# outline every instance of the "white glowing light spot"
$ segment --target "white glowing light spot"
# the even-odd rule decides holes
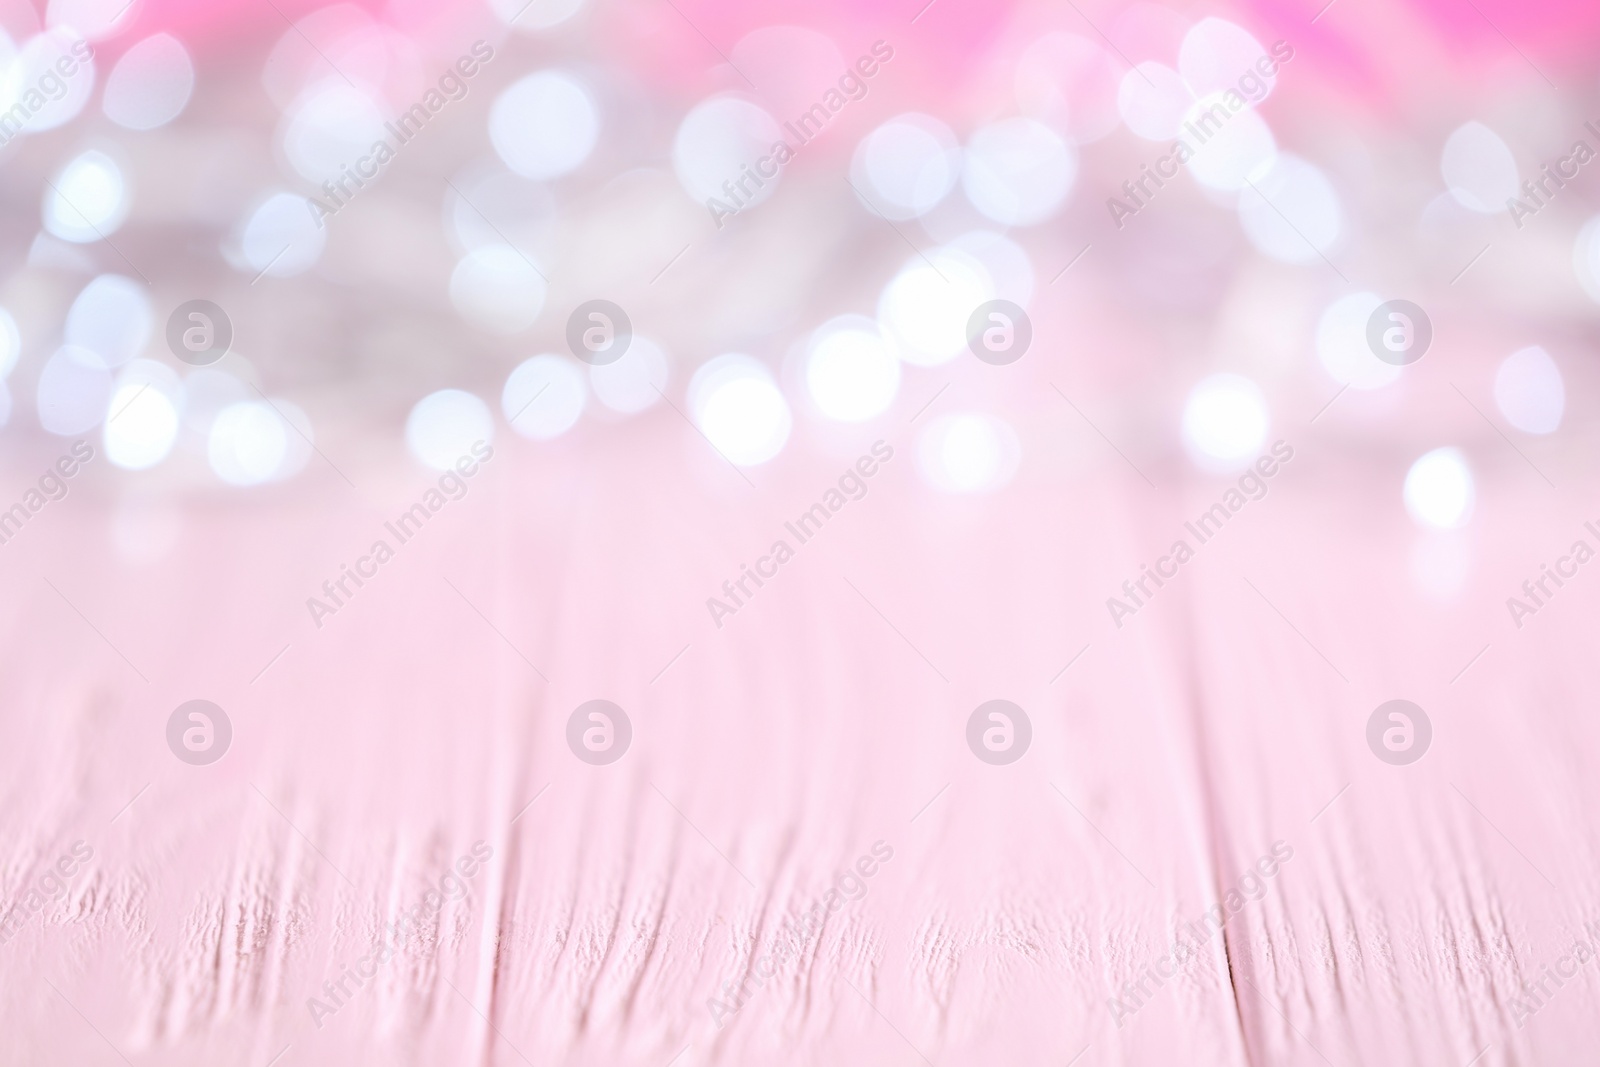
[[[1432,450],[1415,461],[1406,475],[1403,491],[1404,505],[1415,520],[1425,525],[1443,529],[1455,528],[1464,525],[1470,516],[1474,501],[1474,484],[1472,474],[1463,454],[1452,446]]]
[[[1247,31],[1235,24],[1216,17],[1208,17],[1195,24],[1186,34],[1179,51],[1178,70],[1184,81],[1198,97],[1233,90],[1252,103],[1265,99],[1276,82],[1276,74],[1262,75],[1260,66],[1268,51]],[[1275,68],[1278,63],[1266,57],[1266,65]]]
[[[82,33],[90,40],[98,41],[113,36],[131,22],[139,7],[135,0],[50,0],[46,17],[47,25]]]
[[[375,142],[392,140],[384,127],[385,115],[370,95],[337,78],[330,78],[312,86],[292,104],[285,116],[282,132],[283,152],[296,171],[315,185],[340,178],[342,170],[370,152]]]
[[[305,197],[280,191],[270,196],[257,207],[243,226],[239,242],[245,266],[254,276],[262,274],[278,277],[288,277],[309,270],[320,257],[326,244],[327,229],[318,226],[309,201]]]
[[[689,386],[690,411],[698,426],[717,450],[738,466],[754,466],[768,461],[780,452],[792,428],[792,414],[767,368],[746,354],[729,353],[710,360],[698,369]]]
[[[502,410],[514,430],[523,436],[541,440],[557,437],[572,427],[581,415],[586,403],[587,392],[579,365],[567,357],[544,353],[524,361],[508,377],[502,393]]]
[[[524,33],[533,33],[561,23],[572,16],[583,7],[586,0],[489,0],[489,6],[497,16],[512,29]]]
[[[947,249],[968,255],[982,267],[989,277],[994,295],[1026,307],[1034,293],[1035,277],[1031,259],[1021,245],[997,232],[989,230],[973,230],[951,241]]]
[[[1078,169],[1075,151],[1046,125],[1028,118],[1012,118],[978,129],[969,141],[962,176],[964,190],[970,202],[985,216],[1006,226],[1028,226],[1046,220],[1057,212],[1072,187]]]
[[[764,201],[778,185],[778,175],[756,177],[762,184],[748,178],[742,192],[737,186],[746,166],[757,167],[761,159],[772,156],[772,145],[783,138],[777,123],[764,109],[737,96],[718,96],[698,104],[683,118],[673,143],[674,172],[685,191],[700,204],[713,197],[730,207],[744,207]],[[774,170],[775,158],[765,169]]]
[[[511,170],[528,178],[544,180],[570,172],[582,164],[594,148],[599,132],[599,111],[585,86],[566,74],[555,71],[543,71],[524,77],[504,90],[496,99],[489,114],[489,135],[495,151]]]
[[[961,173],[961,148],[953,132],[942,121],[923,114],[907,113],[888,120],[861,140],[852,159],[852,180],[865,187],[870,197],[870,207],[895,220],[919,217],[932,209],[950,192]]]
[[[102,105],[105,114],[115,123],[129,129],[146,130],[162,126],[180,115],[191,97],[195,82],[195,68],[183,44],[170,34],[158,33],[135,44],[119,59],[107,78]]]
[[[0,32],[6,62],[0,65],[0,111],[22,121],[23,132],[35,133],[61,126],[79,114],[91,96],[95,81],[95,68],[88,43],[75,28],[62,26],[31,37],[13,57],[11,41]],[[7,139],[16,132],[10,123],[0,129]]]
[[[95,426],[104,418],[112,390],[112,374],[102,358],[93,351],[66,345],[55,352],[42,369],[37,385],[37,409],[41,426],[50,433],[66,436],[81,434]]]
[[[1217,123],[1217,119],[1228,111],[1220,95],[1212,95],[1199,100],[1186,115],[1186,122],[1205,130],[1215,129],[1197,149],[1187,166],[1188,171],[1202,184],[1219,190],[1235,190],[1263,177],[1277,158],[1276,140],[1265,121],[1253,110],[1243,110]]]
[[[900,378],[900,363],[892,344],[873,320],[858,316],[844,316],[827,322],[812,335],[806,362],[806,381],[811,396],[826,418],[842,421],[864,421],[886,410],[897,394]]]
[[[1123,120],[1132,132],[1144,139],[1162,141],[1176,139],[1181,129],[1184,116],[1193,102],[1193,94],[1177,71],[1156,62],[1143,62],[1123,76],[1118,90],[1118,107]]]
[[[1497,371],[1494,387],[1495,400],[1502,414],[1516,429],[1535,434],[1552,434],[1559,426],[1563,417],[1565,396],[1563,378],[1555,362],[1542,347],[1535,346],[1518,350],[1504,360]]]
[[[472,446],[478,442],[489,443],[493,438],[493,419],[488,405],[476,395],[457,389],[446,389],[429,394],[417,403],[408,416],[405,433],[408,446],[414,457],[427,466],[440,471],[452,468],[459,459],[472,456]]]
[[[98,354],[108,367],[119,366],[138,355],[149,340],[154,324],[154,315],[149,297],[144,286],[122,275],[106,274],[93,279],[80,293],[69,310],[64,327],[65,344],[91,350]]]
[[[1240,193],[1238,207],[1241,223],[1247,237],[1257,249],[1270,258],[1291,263],[1319,262],[1323,254],[1334,246],[1342,230],[1342,214],[1338,198],[1331,183],[1317,167],[1287,152],[1280,152],[1264,175]]]
[[[4,380],[0,378],[0,427],[3,427],[9,423],[13,408],[12,394]]]
[[[538,317],[543,308],[547,286],[545,280],[531,262],[516,250],[503,245],[480,248],[470,252],[459,261],[451,276],[450,295],[453,304],[465,320],[489,332],[510,335],[527,329]]]
[[[292,467],[291,444],[299,436],[272,405],[263,401],[252,400],[230,404],[219,411],[211,424],[207,445],[209,463],[214,473],[226,483],[238,486],[250,486],[282,479]],[[309,434],[308,424],[301,429]],[[281,408],[284,402],[276,401]]]
[[[20,333],[14,318],[6,309],[0,307],[0,381],[4,380],[15,367],[21,352],[21,342]]]
[[[1518,196],[1518,171],[1510,149],[1500,137],[1482,123],[1469,121],[1455,130],[1446,141],[1441,158],[1441,171],[1445,184],[1454,198],[1469,209],[1483,213],[1504,212],[1508,199]]]
[[[171,452],[179,429],[183,390],[175,372],[164,364],[149,360],[136,360],[128,365],[119,376],[107,410],[103,438],[107,456],[113,465],[130,470],[142,470],[156,465]]]
[[[1315,335],[1315,347],[1322,366],[1335,382],[1361,390],[1379,389],[1400,377],[1402,368],[1377,358],[1370,346],[1367,335],[1368,322],[1373,312],[1384,302],[1376,293],[1362,291],[1344,295],[1332,302],[1319,317]]]
[[[973,257],[952,247],[932,251],[925,262],[921,256],[911,260],[885,288],[878,303],[877,321],[898,343],[900,358],[915,365],[935,365],[947,362],[967,348],[966,327],[971,314],[978,305],[995,297],[994,284],[986,269]]]
[[[940,491],[959,494],[989,492],[1002,487],[1013,477],[1020,461],[1020,447],[1015,433],[1007,423],[991,415],[980,413],[951,413],[934,420],[920,434],[917,446],[918,467],[925,481]]]
[[[1574,243],[1573,258],[1574,271],[1578,281],[1591,300],[1600,303],[1600,215],[1588,221],[1581,229]]]
[[[127,190],[121,170],[111,157],[96,150],[88,150],[72,160],[45,190],[43,217],[45,228],[53,235],[74,243],[88,243],[100,240],[118,229],[126,219],[129,209]]]
[[[1254,382],[1239,375],[1224,373],[1210,376],[1197,383],[1189,394],[1182,417],[1182,432],[1184,441],[1196,463],[1210,470],[1231,470],[1245,466],[1257,455],[1267,435],[1269,419],[1265,398]]]
[[[623,356],[609,364],[589,366],[590,384],[601,403],[610,410],[625,414],[632,414],[646,409],[660,400],[669,378],[669,365],[666,352],[654,341],[635,334]]]

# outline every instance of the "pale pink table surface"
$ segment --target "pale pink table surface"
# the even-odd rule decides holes
[[[3,950],[4,1063],[268,1063],[406,1063],[889,1063],[1057,1062],[1110,1063],[1468,1063],[1579,1063],[1598,1035],[1587,972],[1519,1030],[1509,1000],[1596,920],[1589,692],[1594,591],[1580,580],[1520,633],[1505,616],[1512,561],[1577,529],[1543,484],[1508,465],[1481,498],[1473,581],[1453,608],[1412,593],[1407,560],[1418,536],[1398,507],[1375,504],[1366,488],[1394,474],[1351,457],[1335,429],[1307,427],[1293,463],[1138,616],[1116,630],[1102,601],[1219,488],[1156,459],[1150,489],[1060,402],[1025,423],[1049,448],[1005,491],[977,502],[926,495],[904,450],[736,616],[715,629],[703,601],[849,462],[799,458],[740,478],[672,411],[550,447],[504,441],[471,485],[319,631],[303,602],[428,486],[421,474],[314,466],[301,489],[248,505],[204,499],[144,518],[156,558],[130,563],[110,543],[110,480],[85,482],[4,548],[0,576],[7,603],[2,880],[8,899],[79,838],[94,857]],[[718,1028],[708,1008],[788,911],[802,911],[879,839],[894,853],[803,954]],[[479,839],[493,859],[342,1011],[315,1027],[306,1001],[369,949],[377,930]],[[1118,1029],[1106,1001],[1280,841],[1293,855],[1189,968]],[[236,736],[222,763],[192,768],[171,758],[161,730],[171,707],[199,696],[228,708]],[[1036,724],[1032,750],[1012,767],[981,765],[964,745],[966,715],[994,696],[1018,701]],[[1370,709],[1399,695],[1428,708],[1437,734],[1423,762],[1389,768],[1365,749]],[[571,757],[563,733],[571,709],[598,696],[626,708],[636,735],[622,762],[593,768]]]

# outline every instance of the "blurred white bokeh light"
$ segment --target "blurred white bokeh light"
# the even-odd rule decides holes
[[[1235,190],[1264,177],[1277,157],[1276,141],[1266,122],[1255,111],[1246,109],[1234,114],[1200,145],[1186,168],[1200,184],[1219,190]],[[1226,109],[1219,96],[1214,94],[1197,101],[1186,116],[1186,122],[1199,125],[1218,108]]]
[[[601,404],[613,411],[623,414],[632,414],[647,409],[661,399],[669,378],[669,362],[665,350],[653,340],[635,334],[628,348],[621,357],[608,364],[589,366],[590,384]]]
[[[1445,529],[1463,526],[1470,517],[1474,501],[1474,484],[1472,474],[1463,454],[1454,447],[1443,447],[1428,452],[1413,463],[1404,480],[1403,497],[1407,510],[1416,521],[1426,526]]]
[[[1456,129],[1445,142],[1441,159],[1441,171],[1446,187],[1457,201],[1469,209],[1483,213],[1494,213],[1506,210],[1507,200],[1518,196],[1518,170],[1510,149],[1496,133],[1480,122],[1469,121]]]
[[[1317,167],[1290,153],[1279,152],[1263,174],[1240,192],[1238,209],[1244,232],[1253,245],[1266,256],[1284,262],[1299,264],[1318,262],[1335,245],[1343,229],[1341,205],[1331,182]]]
[[[522,436],[540,440],[555,438],[570,429],[582,414],[587,401],[587,392],[580,366],[569,357],[552,354],[541,354],[524,361],[509,374],[502,393],[502,410],[513,429]]]
[[[523,33],[534,33],[554,26],[570,18],[584,6],[584,0],[488,0],[491,11],[511,29]]]
[[[472,458],[472,445],[477,442],[492,443],[494,426],[489,406],[476,395],[457,389],[444,389],[430,394],[417,402],[408,416],[405,432],[408,447],[414,457],[427,466],[436,470],[450,469],[463,457]]]
[[[1559,428],[1564,411],[1565,393],[1562,375],[1554,360],[1542,347],[1532,346],[1518,351],[1507,357],[1499,366],[1494,383],[1494,394],[1497,406],[1508,422],[1518,429],[1532,434],[1549,434]]]
[[[810,339],[806,362],[806,381],[811,397],[826,418],[842,421],[861,421],[872,418],[887,409],[897,393],[900,380],[900,362],[889,339],[874,320],[851,314],[833,319],[816,330]]]
[[[143,470],[158,464],[169,454],[176,440],[180,423],[179,415],[183,402],[183,388],[176,373],[165,364],[143,359],[130,362],[118,376],[108,408],[102,434],[107,457],[114,466],[130,470]]]
[[[511,170],[531,179],[546,180],[568,173],[582,164],[591,154],[598,138],[600,121],[597,105],[584,85],[561,71],[542,71],[524,77],[503,90],[492,105],[488,121],[489,137],[496,152]]]
[[[5,379],[16,365],[21,353],[21,336],[15,320],[8,310],[0,307],[0,380]]]
[[[129,213],[129,194],[121,169],[110,156],[97,150],[89,150],[74,158],[45,189],[43,219],[46,230],[55,236],[76,243],[90,243],[100,240],[119,229]]]
[[[66,344],[95,351],[109,367],[118,366],[139,355],[150,338],[154,323],[154,315],[148,294],[144,286],[122,275],[104,274],[93,279],[77,296],[67,314],[64,326],[64,339]]]
[[[758,164],[761,158],[770,156],[773,144],[783,138],[777,122],[761,107],[740,97],[728,95],[710,98],[695,106],[684,118],[675,136],[672,153],[675,174],[685,191],[699,204],[713,197],[735,208],[763,202],[776,188],[781,174],[749,180],[746,168]],[[734,202],[734,193],[724,186],[737,183],[742,178],[747,178],[743,191],[735,190],[740,204]]]
[[[962,172],[963,187],[969,201],[986,217],[1007,226],[1030,226],[1052,217],[1065,201],[1077,174],[1076,151],[1046,125],[1029,118],[1010,118],[978,129],[969,140]]]
[[[289,192],[277,192],[266,197],[244,221],[238,239],[242,262],[238,263],[239,268],[255,276],[290,277],[310,269],[319,259],[326,245],[327,231],[325,226],[319,226],[307,198]]]
[[[855,150],[851,167],[852,181],[870,201],[868,205],[889,218],[899,220],[920,217],[935,207],[952,190],[961,173],[961,148],[953,132],[940,120],[920,113],[906,113],[886,121],[863,138]]]
[[[1183,120],[1195,97],[1177,71],[1160,63],[1143,62],[1123,76],[1118,91],[1118,108],[1124,122],[1133,133],[1146,140],[1168,141],[1177,137],[1181,131]]]
[[[1324,310],[1318,321],[1315,337],[1315,346],[1321,366],[1335,382],[1360,390],[1378,389],[1396,380],[1402,373],[1402,367],[1380,360],[1372,351],[1367,335],[1369,318],[1384,301],[1376,293],[1362,291],[1338,297]]]
[[[544,306],[547,284],[531,261],[516,250],[503,245],[480,247],[461,258],[452,274],[449,289],[452,302],[462,317],[475,326],[493,333],[512,334],[526,329],[536,321]]]
[[[105,115],[118,125],[135,130],[147,130],[162,126],[180,115],[191,97],[195,82],[195,70],[190,56],[179,40],[169,34],[159,33],[140,41],[125,52],[108,75],[102,103]]]
[[[9,38],[4,38],[7,62],[0,69],[0,111],[10,112],[20,103],[33,103],[24,99],[30,92],[43,97],[43,101],[24,122],[22,129],[29,133],[36,133],[61,126],[78,116],[89,100],[97,78],[93,58],[87,58],[89,46],[78,30],[65,26],[59,26],[32,37],[12,57]],[[62,70],[72,70],[71,74],[63,77]],[[63,85],[58,96],[57,83]]]
[[[140,6],[135,0],[50,0],[46,13],[47,26],[78,32],[93,41],[103,40],[115,35],[132,22]]]
[[[969,318],[978,305],[995,297],[995,286],[988,272],[976,258],[956,248],[946,247],[909,260],[881,294],[877,311],[877,322],[896,340],[900,358],[915,365],[945,364],[967,348],[966,330]]]
[[[244,487],[282,480],[301,470],[310,452],[311,426],[303,411],[286,401],[278,399],[269,403],[262,400],[241,401],[224,406],[212,420],[207,442],[208,460],[213,472],[227,484]]]
[[[1179,49],[1178,71],[1188,88],[1198,97],[1233,89],[1248,101],[1258,102],[1267,96],[1276,82],[1276,73],[1262,76],[1259,64],[1265,56],[1269,65],[1276,67],[1277,63],[1253,35],[1236,24],[1220,18],[1208,17],[1201,20],[1188,30]],[[1259,95],[1247,95],[1251,85],[1259,83],[1262,87]],[[1245,91],[1239,89],[1240,79],[1246,79]]]
[[[1262,449],[1269,426],[1269,417],[1265,399],[1260,389],[1250,379],[1232,373],[1218,373],[1203,379],[1193,387],[1187,399],[1182,418],[1182,436],[1192,458],[1203,468],[1215,471],[1231,471],[1248,465]]]
[[[942,492],[962,494],[988,492],[1001,488],[1011,480],[1020,462],[1020,445],[1016,435],[1007,422],[986,413],[961,412],[943,415],[929,423],[920,433],[917,443],[918,468],[925,482]]]
[[[105,416],[113,385],[112,373],[98,353],[73,346],[63,346],[51,356],[40,373],[36,389],[36,405],[41,426],[50,433],[65,436],[81,434],[99,424]]]
[[[792,426],[792,413],[766,366],[742,353],[728,353],[708,361],[697,370],[689,385],[689,406],[695,422],[717,450],[738,466],[756,466],[775,457],[787,442]]]
[[[393,140],[385,128],[385,113],[370,94],[335,76],[314,84],[298,97],[285,114],[282,127],[283,151],[294,170],[314,185],[340,180],[359,158],[368,154],[376,142]],[[354,182],[347,179],[349,189],[357,188]]]

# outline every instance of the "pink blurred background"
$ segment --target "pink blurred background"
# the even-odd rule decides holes
[[[332,1064],[1576,1063],[1595,1043],[1594,682],[1595,325],[1600,319],[1600,209],[1588,163],[1600,147],[1599,8],[1575,3],[856,3],[743,5],[669,0],[334,4],[62,0],[0,6],[0,633],[0,1005],[0,1063]],[[1214,905],[1226,919],[1169,973],[1164,961]]]

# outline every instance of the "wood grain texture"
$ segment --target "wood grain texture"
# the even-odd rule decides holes
[[[1114,628],[1103,602],[1217,496],[1222,485],[1158,463],[1149,488],[1086,427],[1041,401],[1021,422],[1034,458],[1005,492],[977,499],[934,497],[918,484],[906,426],[891,463],[720,630],[703,602],[771,543],[870,441],[835,441],[743,480],[670,411],[573,445],[499,444],[494,461],[319,630],[303,603],[427,487],[418,475],[354,467],[356,493],[325,469],[300,490],[224,506],[201,498],[150,517],[91,480],[3,549],[4,791],[0,893],[15,903],[80,839],[94,855],[0,950],[0,1062],[95,1064],[807,1064],[1518,1064],[1582,1062],[1597,1038],[1592,961],[1524,1021],[1512,1001],[1599,918],[1592,832],[1591,591],[1580,583],[1520,633],[1504,620],[1517,558],[1566,542],[1570,524],[1514,481],[1487,481],[1470,585],[1451,606],[1413,594],[1408,569],[1416,537],[1402,516],[1364,503],[1392,471],[1353,469],[1315,439],[1143,611]],[[1293,853],[1197,956],[1119,1023],[1109,1004],[1278,842]],[[466,888],[400,938],[393,957],[317,1026],[308,1005],[480,840],[494,853]],[[805,912],[877,841],[893,856],[718,1027],[712,1009],[778,941],[785,916]],[[1400,695],[1428,709],[1434,749],[1409,768],[1383,765],[1365,748],[1364,723],[1376,704]],[[180,764],[164,743],[171,709],[199,696],[224,706],[236,731],[226,758],[208,768]],[[1035,733],[1025,758],[1002,768],[976,761],[963,739],[971,709],[999,696],[1026,708]],[[597,696],[627,709],[633,746],[617,764],[589,767],[565,747],[567,715]],[[171,543],[130,559],[130,531],[166,523]]]

